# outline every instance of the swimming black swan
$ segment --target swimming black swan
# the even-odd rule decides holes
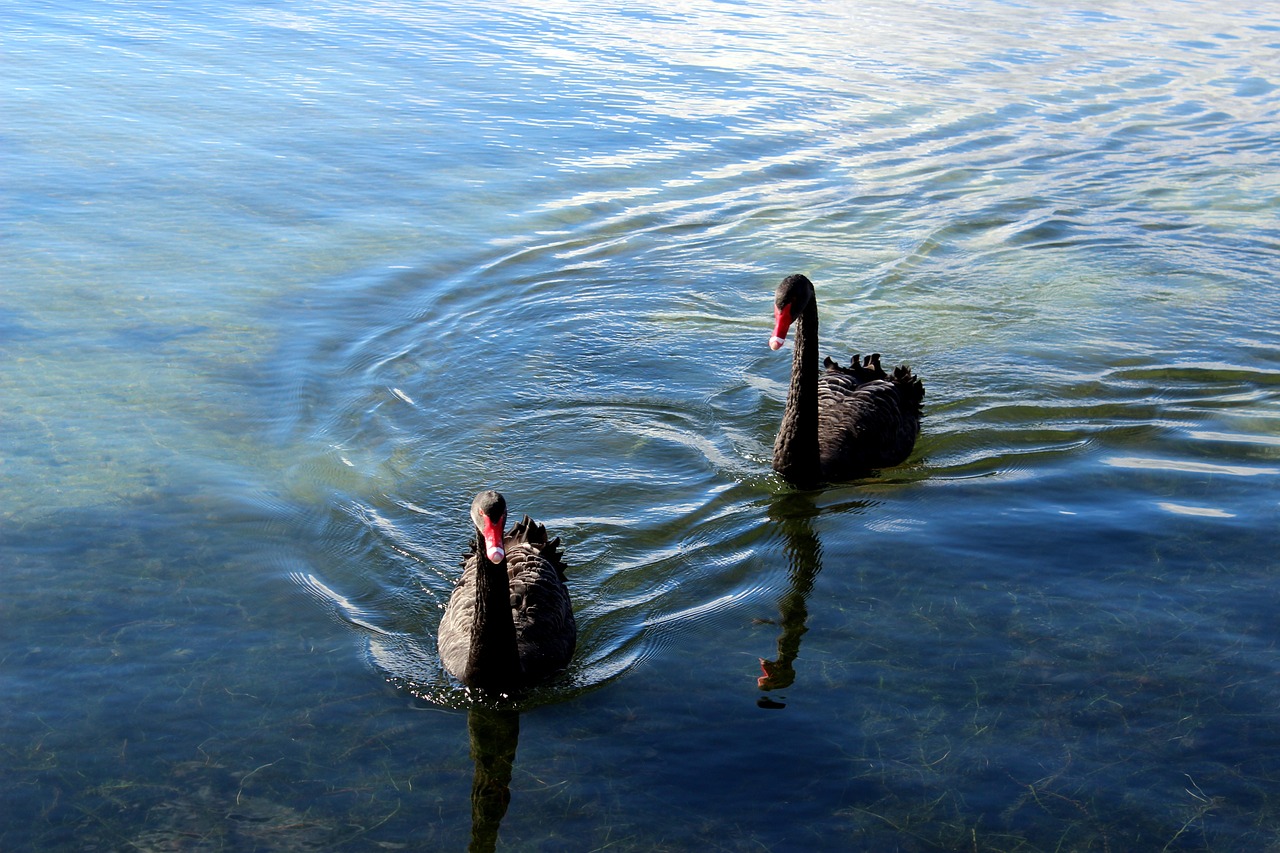
[[[881,367],[878,352],[860,361],[855,354],[848,369],[839,366],[829,357],[824,360],[825,372],[818,373],[818,314],[813,283],[803,275],[790,275],[781,282],[775,293],[775,330],[768,344],[774,351],[782,347],[790,325],[795,324],[796,337],[786,409],[774,446],[773,468],[789,482],[803,488],[852,479],[876,469],[899,464],[909,456],[918,434],[924,387],[906,364],[898,367],[888,376]]]
[[[462,573],[439,626],[438,649],[445,668],[466,685],[495,693],[512,693],[550,677],[568,666],[576,645],[576,626],[565,580],[565,566],[561,558],[559,537],[548,542],[545,527],[525,516],[505,537],[506,501],[497,491],[487,490],[474,497],[470,513],[477,533],[473,548],[465,557]]]

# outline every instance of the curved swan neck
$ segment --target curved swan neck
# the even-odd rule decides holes
[[[818,484],[822,478],[818,440],[818,316],[815,298],[811,297],[795,324],[795,342],[786,410],[775,444],[773,466],[787,481],[806,488]]]
[[[469,673],[468,683],[483,689],[498,690],[510,690],[517,684],[521,671],[518,654],[515,627],[510,604],[510,589],[505,558],[500,564],[493,564],[487,557],[483,536],[477,532],[476,554],[477,566],[475,579],[476,601],[472,625],[467,668]]]

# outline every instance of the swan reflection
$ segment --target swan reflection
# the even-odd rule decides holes
[[[500,824],[506,813],[510,800],[510,785],[519,737],[519,712],[515,710],[472,707],[468,712],[468,727],[471,755],[475,765],[471,793],[471,840],[468,850],[472,853],[490,853],[496,849]]]
[[[780,631],[776,643],[777,654],[773,659],[760,658],[761,673],[757,680],[757,687],[764,692],[779,691],[791,686],[796,680],[795,662],[799,656],[802,636],[807,632],[807,601],[823,565],[823,548],[814,526],[814,521],[821,511],[815,502],[819,494],[790,492],[775,497],[769,509],[769,518],[782,534],[784,551],[788,564],[788,586],[778,602]],[[858,500],[824,508],[826,512],[860,513],[870,502]],[[760,696],[756,703],[763,708],[783,708],[786,704],[770,696]]]
[[[770,508],[769,517],[782,531],[789,569],[787,590],[779,601],[780,631],[777,641],[777,655],[771,660],[760,658],[761,674],[756,681],[760,691],[776,691],[790,686],[796,679],[794,663],[799,654],[802,636],[807,632],[807,600],[822,565],[822,547],[812,524],[818,511],[812,495],[791,493],[777,497]],[[761,707],[779,708],[785,705],[769,697],[761,697],[756,701]]]

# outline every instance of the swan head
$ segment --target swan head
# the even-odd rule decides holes
[[[769,340],[770,349],[776,351],[783,346],[788,332],[794,321],[799,317],[814,295],[813,285],[807,277],[798,274],[789,276],[780,283],[775,293],[774,307],[775,323],[773,333]]]
[[[499,564],[506,558],[503,545],[506,514],[505,500],[501,494],[493,490],[487,490],[478,494],[473,501],[470,514],[474,525],[484,542],[486,555],[491,563]]]

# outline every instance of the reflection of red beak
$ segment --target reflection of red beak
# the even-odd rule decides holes
[[[775,325],[773,334],[769,341],[770,348],[776,351],[782,347],[790,326],[793,322],[790,305],[781,307],[775,307]]]
[[[757,685],[760,690],[779,690],[787,688],[794,682],[796,675],[794,670],[789,664],[778,661],[771,661],[759,658],[762,674],[757,680]]]
[[[505,552],[503,546],[503,528],[505,520],[505,516],[495,523],[492,519],[485,518],[482,533],[486,546],[486,551],[489,561],[495,564],[501,563],[505,557]]]
[[[764,690],[768,689],[767,685],[771,675],[767,667],[767,661],[760,657],[760,662],[762,675],[757,680],[757,685],[759,689]]]

